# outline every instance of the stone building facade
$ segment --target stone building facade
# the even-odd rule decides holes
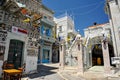
[[[105,8],[107,15],[108,13],[110,25],[112,26],[112,31],[111,29],[113,38],[114,52],[116,57],[119,57],[120,55],[120,43],[119,45],[120,41],[120,22],[119,24],[120,16],[120,1],[118,0],[106,0],[106,7],[105,5],[106,10]]]
[[[28,73],[32,71],[36,71],[37,69],[38,51],[38,47],[39,45],[37,44],[39,39],[39,31],[35,25],[33,24],[38,24],[35,22],[40,20],[40,11],[39,13],[38,9],[41,5],[42,4],[34,0],[28,0],[30,1],[22,0],[7,0],[6,2],[2,2],[5,4],[1,4],[0,9],[0,35],[1,33],[0,40],[0,48],[1,52],[0,57],[0,75],[2,71],[2,68],[3,62],[7,60],[8,63],[13,64],[14,64],[15,68],[21,67],[25,62],[26,66],[25,72]],[[30,21],[25,21],[28,17]],[[34,16],[37,15],[37,17]],[[29,17],[33,16],[32,17],[32,18]],[[24,14],[23,12],[24,9]]]
[[[38,57],[38,63],[51,63],[52,61],[52,54],[53,50],[52,52],[52,46],[55,41],[54,35],[55,31],[55,26],[56,26],[54,21],[53,20],[53,16],[54,12],[42,4],[40,8],[39,9],[42,16],[42,19],[39,21],[41,22],[39,26],[40,41],[38,42],[40,43]]]
[[[104,66],[108,64],[110,64],[111,67],[113,65],[111,61],[111,57],[114,57],[114,50],[112,40],[112,35],[110,23],[106,23],[104,24],[96,24],[85,29],[84,28],[85,37],[86,39],[84,43],[85,47],[84,58],[84,66],[86,69],[94,66]],[[108,43],[108,53],[104,53],[104,49],[102,48],[103,44],[102,46],[102,41],[104,41],[105,39]],[[109,61],[106,63],[105,61],[105,57],[104,59],[105,54],[109,54],[107,57]]]
[[[59,16],[55,18],[54,19],[54,20],[57,25],[57,33],[56,31],[57,35],[55,35],[61,39],[62,40],[63,38],[66,42],[67,49],[68,48],[69,48],[71,44],[75,37],[76,37],[77,33],[75,30],[74,20],[72,19],[73,18],[68,15],[69,14],[64,14],[64,15]]]
[[[71,18],[68,14],[64,14],[64,15],[59,16],[55,18],[54,17],[55,24],[56,22],[56,26],[57,30],[56,28],[57,32],[56,31],[57,35],[56,35],[59,41],[65,40],[65,46],[66,46],[65,50],[68,51],[71,49],[71,45],[72,47],[74,43],[73,43],[76,37],[77,33],[75,30],[74,21],[72,18],[72,16]],[[71,65],[70,59],[71,60],[70,56],[70,52],[68,56],[66,51],[65,53],[66,55],[65,56],[66,60],[65,58],[66,62],[67,63],[69,63],[66,65]],[[72,59],[73,63],[73,64],[77,62],[74,62]]]

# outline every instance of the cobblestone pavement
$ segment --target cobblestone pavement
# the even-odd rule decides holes
[[[59,71],[58,66],[58,64],[45,64],[43,65],[38,65],[38,73],[30,74],[25,77],[22,78],[22,80],[120,80],[120,78],[118,77],[105,77],[99,76],[102,74],[90,74],[92,73],[82,76],[78,75],[77,72],[71,70],[67,70]]]
[[[21,79],[24,80],[86,80],[84,79],[79,76],[73,75],[72,73],[64,72],[66,71],[60,72],[59,73],[58,64],[45,64],[43,65],[38,65],[38,73],[34,74],[31,74],[24,78]]]
[[[24,80],[65,80],[56,72],[58,71],[58,67],[54,66],[56,67],[53,66],[43,65],[38,65],[38,73],[31,74],[27,75],[27,77],[21,79]]]

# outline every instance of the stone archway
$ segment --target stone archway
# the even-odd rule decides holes
[[[92,66],[97,66],[95,65],[100,66],[98,65],[103,66],[104,66],[104,59],[103,55],[104,55],[103,51],[102,44],[101,40],[104,39],[100,36],[96,36],[98,37],[93,37],[93,38],[89,40],[89,43],[88,48],[90,46],[92,46],[88,49],[91,50],[91,56],[92,54],[91,58],[92,62],[91,60],[92,63]],[[111,41],[108,37],[107,39],[108,43],[107,41],[108,47],[109,56],[108,57],[110,62],[109,62],[111,66],[115,66],[111,64],[111,57],[115,57],[114,56],[113,46]]]

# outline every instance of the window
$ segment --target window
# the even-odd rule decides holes
[[[51,36],[51,30],[50,29],[46,29],[46,34],[47,36]]]
[[[44,16],[45,19],[47,19],[47,16]]]
[[[62,32],[62,26],[59,26],[59,32]]]
[[[44,34],[44,30],[45,30],[43,25],[41,28],[41,34]]]

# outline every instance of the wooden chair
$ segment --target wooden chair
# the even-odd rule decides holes
[[[23,72],[19,75],[15,75],[11,77],[13,78],[10,79],[15,80],[20,80],[18,79],[22,80],[21,79],[23,75],[24,70],[25,72],[25,68],[26,64],[25,63],[22,65],[23,66],[17,69],[22,71]]]
[[[2,70],[7,69],[7,61],[8,60],[4,61],[2,66]]]
[[[7,63],[6,65],[7,69],[14,69],[14,64],[11,64]]]
[[[4,70],[8,69],[7,64],[8,64],[6,59],[3,63],[2,68],[2,70]],[[5,75],[2,71],[2,76],[3,80],[4,80],[4,75],[6,78],[10,76]]]

